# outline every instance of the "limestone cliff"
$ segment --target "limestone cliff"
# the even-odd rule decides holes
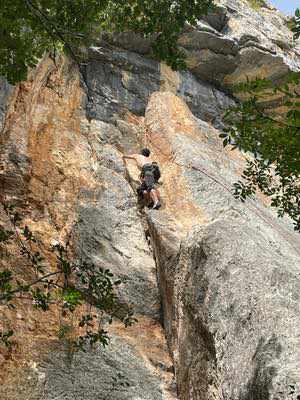
[[[198,25],[194,27],[187,26],[179,41],[182,50],[186,55],[189,68],[197,78],[214,83],[217,87],[229,88],[234,84],[248,77],[269,77],[274,80],[279,80],[289,71],[297,71],[300,67],[300,41],[292,41],[292,32],[288,29],[287,19],[273,7],[267,5],[257,8],[250,7],[251,0],[218,0],[214,2],[217,6],[215,12],[198,21]],[[104,35],[103,39],[114,45],[120,46],[143,55],[150,54],[150,42],[130,33],[124,34]]]
[[[300,306],[299,297],[300,239],[287,221],[278,220],[262,198],[242,204],[232,198],[230,188],[243,168],[243,155],[224,150],[218,136],[222,111],[234,101],[226,92],[232,83],[251,73],[259,72],[278,80],[289,70],[299,70],[299,49],[285,26],[283,16],[268,8],[253,12],[242,0],[222,0],[216,13],[200,21],[197,29],[187,29],[180,42],[187,53],[190,70],[177,73],[149,58],[149,43],[128,34],[106,36],[90,49],[86,69],[86,83],[82,82],[76,67],[67,59],[52,60],[45,57],[24,83],[13,90],[6,85],[0,97],[2,110],[7,109],[0,140],[0,180],[1,196],[15,203],[47,253],[53,240],[63,243],[70,242],[75,257],[92,261],[98,267],[106,266],[127,283],[121,286],[119,298],[133,306],[139,322],[128,329],[115,322],[109,329],[111,342],[108,348],[76,353],[70,363],[66,346],[56,338],[62,316],[57,308],[44,315],[32,310],[31,304],[23,303],[15,310],[1,309],[1,326],[15,328],[15,352],[1,351],[0,398],[4,400],[174,400],[247,400],[286,399],[289,383],[300,389]],[[135,190],[138,172],[134,164],[122,162],[122,154],[137,151],[143,146],[149,147],[161,166],[163,207],[160,211],[144,210],[138,205]],[[19,273],[25,273],[14,245],[1,254],[1,268],[8,265]],[[0,209],[1,223],[5,224],[5,216]]]

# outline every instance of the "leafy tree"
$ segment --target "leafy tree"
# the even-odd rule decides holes
[[[110,1],[108,8],[108,18],[106,19],[105,28],[114,31],[122,31],[127,30],[135,32],[147,37],[154,37],[153,50],[154,56],[161,60],[166,61],[172,68],[176,69],[185,68],[185,64],[183,55],[179,50],[177,46],[177,41],[186,23],[195,25],[200,16],[214,9],[213,0],[183,0],[179,1],[165,0],[133,0],[121,2]]]
[[[63,46],[76,60],[76,56],[73,50],[74,43],[80,42],[84,36],[90,34],[91,26],[97,13],[98,7],[104,2],[89,0],[90,1],[78,0],[71,1],[65,0],[16,0],[12,2],[2,2],[0,13],[0,55],[1,61],[0,74],[5,76],[9,81],[14,82],[20,81],[26,77],[27,67],[33,67],[42,56],[44,52]]]
[[[299,8],[295,10],[295,15],[289,22],[289,24],[291,29],[294,33],[294,38],[297,39],[300,37],[300,10]]]
[[[277,84],[267,79],[257,79],[236,85],[234,92],[239,93],[248,99],[229,109],[224,118],[228,128],[220,136],[223,140],[224,146],[231,145],[233,149],[238,148],[251,155],[247,160],[247,164],[242,176],[243,180],[240,180],[234,184],[234,193],[235,197],[245,201],[247,197],[254,195],[257,189],[270,198],[272,206],[277,208],[278,216],[288,215],[293,221],[295,230],[300,232],[300,185],[299,181],[300,167],[300,73],[290,73],[286,79],[281,84]],[[275,110],[268,107],[267,97],[276,95],[282,98],[281,104],[283,108],[280,114]],[[294,39],[300,38],[300,10],[297,9],[290,27],[294,33]]]
[[[300,231],[300,185],[299,181],[300,169],[300,95],[299,91],[300,79],[300,73],[291,73],[282,84],[278,85],[267,79],[258,79],[237,85],[235,91],[247,96],[247,100],[239,103],[228,111],[225,116],[228,127],[220,136],[223,140],[224,146],[231,145],[233,149],[238,148],[251,155],[247,160],[247,164],[242,176],[243,180],[234,184],[234,195],[244,201],[249,196],[254,195],[257,189],[270,198],[272,206],[277,208],[279,217],[286,215],[292,218],[295,230]],[[269,108],[266,101],[267,96],[281,96],[282,113]]]
[[[177,40],[186,22],[194,24],[201,15],[213,9],[213,0],[182,0],[178,1],[168,0],[15,0],[11,2],[2,2],[0,13],[0,75],[4,75],[10,82],[15,82],[25,79],[28,67],[33,67],[42,56],[45,51],[53,51],[53,49],[64,49],[79,65],[81,56],[80,47],[90,45],[99,30],[116,31],[132,30],[146,37],[154,37],[153,48],[154,56],[166,62],[174,68],[184,67],[184,59],[177,46]]]
[[[0,226],[0,253],[12,243],[17,244],[24,262],[24,275],[20,278],[10,269],[3,269],[0,273],[0,306],[6,306],[10,308],[16,308],[19,301],[30,302],[34,308],[47,313],[53,306],[61,307],[61,312],[66,322],[69,317],[77,318],[77,327],[78,335],[74,334],[70,337],[70,333],[74,333],[73,326],[67,323],[61,326],[58,333],[60,339],[69,339],[73,349],[79,349],[84,350],[86,344],[93,345],[98,342],[104,346],[108,344],[108,333],[103,328],[103,317],[111,323],[114,318],[121,319],[126,327],[137,321],[133,316],[133,312],[128,306],[119,304],[115,289],[123,282],[114,278],[114,276],[108,269],[100,268],[85,262],[74,262],[69,259],[67,249],[59,244],[53,247],[51,251],[54,255],[54,261],[46,258],[41,252],[39,245],[33,234],[27,226],[22,226],[20,217],[13,207],[4,205],[4,209],[12,227],[8,230]],[[11,339],[14,333],[9,326],[7,331],[0,331],[0,342],[8,347],[12,345]],[[89,305],[90,312],[86,315],[81,312],[74,313],[76,309],[80,311],[83,304]],[[30,274],[31,278],[24,279]]]

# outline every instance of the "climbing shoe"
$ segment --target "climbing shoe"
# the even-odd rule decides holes
[[[159,201],[153,205],[152,209],[156,209],[157,210],[161,207],[161,203]]]

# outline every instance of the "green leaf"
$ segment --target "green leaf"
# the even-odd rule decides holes
[[[3,228],[0,225],[0,243],[2,243],[9,242],[13,236],[13,232],[9,230],[7,230]]]
[[[24,79],[27,73],[27,69],[33,67],[46,51],[56,51],[62,49],[80,64],[80,48],[89,46],[99,34],[99,28],[114,31],[133,31],[147,37],[153,37],[153,55],[166,63],[175,69],[186,67],[183,55],[177,45],[177,39],[187,23],[194,26],[202,15],[214,10],[213,0],[182,0],[176,3],[162,0],[157,8],[157,2],[151,1],[124,2],[104,0],[89,0],[88,4],[80,0],[62,0],[58,1],[24,1],[4,2],[1,7],[0,20],[0,75],[5,76],[10,82],[16,82]]]
[[[2,342],[8,348],[12,346],[12,343],[10,339],[13,336],[14,332],[13,330],[9,330],[7,331],[0,331],[0,342]]]

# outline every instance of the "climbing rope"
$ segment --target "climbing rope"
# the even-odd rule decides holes
[[[188,169],[192,169],[201,172],[215,182],[220,185],[228,192],[233,196],[231,189],[223,183],[209,173],[205,168],[201,168],[190,163],[187,165],[181,164],[176,161],[176,154],[173,152],[171,152],[171,155],[164,152],[163,152],[161,148],[156,145],[150,137],[149,131],[148,127],[145,127],[145,136],[154,148],[156,148],[160,154],[161,153],[164,157],[166,157],[168,161],[180,167],[184,167]]]
[[[221,186],[236,200],[234,196],[230,187],[218,179],[206,170],[205,168],[196,166],[191,163],[187,165],[181,164],[176,161],[176,155],[173,151],[171,154],[164,153],[161,148],[154,143],[150,136],[149,128],[145,125],[145,129],[146,145],[147,143],[147,139],[150,144],[169,161],[181,168],[185,168],[194,170],[200,172],[216,183]],[[271,221],[269,217],[265,217],[255,204],[249,204],[244,203],[244,206],[249,210],[253,212],[260,218],[263,220],[265,224],[271,227],[281,236],[289,243],[296,252],[296,253],[300,254],[299,250],[293,243],[293,239],[288,238],[285,232],[282,232],[283,228],[280,228]]]

